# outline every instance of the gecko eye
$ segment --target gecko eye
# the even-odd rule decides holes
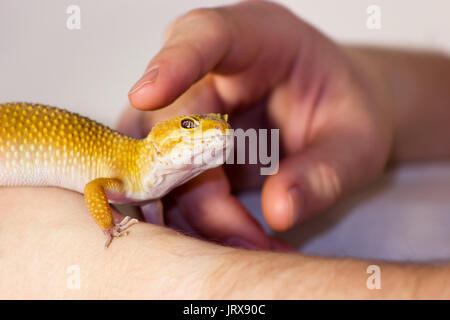
[[[181,120],[181,126],[186,129],[190,129],[194,128],[198,126],[198,124],[197,124],[191,119],[186,118],[186,119]]]

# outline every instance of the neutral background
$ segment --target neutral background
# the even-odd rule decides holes
[[[127,101],[127,92],[143,71],[147,63],[160,47],[164,30],[173,19],[193,8],[226,4],[234,1],[191,0],[177,1],[146,0],[46,1],[0,0],[0,102],[13,101],[30,101],[56,105],[77,112],[114,127]],[[450,166],[446,164],[407,166],[388,174],[374,185],[347,199],[321,218],[306,224],[281,236],[307,253],[401,260],[421,260],[450,259]],[[279,0],[286,6],[330,36],[340,41],[350,42],[427,48],[450,52],[450,0],[411,1],[401,0],[366,1],[362,0],[317,0],[313,1]],[[381,7],[381,30],[370,30],[366,27],[367,7],[373,3]],[[67,7],[73,3],[81,7],[81,30],[66,29]],[[256,215],[260,216],[259,193],[243,195],[243,200]]]

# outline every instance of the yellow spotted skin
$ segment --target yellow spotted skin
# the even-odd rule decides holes
[[[138,174],[139,168],[142,164],[138,158],[144,154],[148,156],[146,161],[152,158],[153,153],[150,147],[138,140],[130,138],[89,119],[67,111],[52,107],[42,105],[25,103],[0,104],[0,165],[2,171],[2,185],[33,185],[40,186],[44,185],[64,187],[82,192],[85,184],[98,177],[108,177],[127,178],[128,188],[136,189],[140,188]],[[4,179],[8,173],[13,179]]]
[[[109,202],[124,203],[158,199],[172,188],[197,174],[204,168],[184,167],[185,173],[174,167],[167,156],[174,152],[178,152],[189,145],[182,139],[198,134],[199,129],[184,128],[181,122],[187,117],[177,117],[156,125],[145,139],[135,139],[127,136],[80,115],[54,107],[30,103],[2,103],[0,107],[0,186],[55,186],[74,190],[84,194],[89,211],[98,225],[105,230],[112,230],[115,226],[110,209]],[[201,132],[211,132],[215,130],[223,135],[229,127],[226,117],[219,115],[206,115],[204,116],[186,116],[197,124],[201,124]],[[119,229],[113,235],[121,234]],[[191,168],[193,173],[187,174]]]
[[[117,179],[105,178],[98,178],[88,183],[85,188],[84,193],[85,200],[90,212],[92,216],[96,222],[102,229],[107,230],[112,229],[114,226],[111,210],[108,199],[104,191],[105,190],[116,190],[121,193],[123,187],[121,181]]]

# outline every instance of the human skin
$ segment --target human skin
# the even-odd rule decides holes
[[[375,262],[346,259],[329,259],[266,251],[237,249],[218,245],[183,235],[168,228],[145,223],[136,224],[125,238],[116,239],[106,251],[103,246],[104,237],[88,214],[82,195],[72,191],[54,188],[2,188],[0,192],[0,207],[7,208],[2,216],[0,238],[0,299],[137,299],[144,298],[163,299],[176,298],[187,299],[253,299],[376,298],[435,298],[450,297],[450,280],[448,267],[416,266],[407,266],[376,262],[381,268],[382,290],[369,290],[366,286],[368,266]],[[70,267],[76,265],[79,269],[80,289],[71,289],[67,284],[73,274]]]
[[[201,176],[171,193],[177,205],[166,217],[171,224],[187,226],[204,237],[218,239],[227,243],[230,237],[264,249],[272,249],[274,244],[263,232],[245,209],[230,192],[262,187],[262,208],[267,222],[274,230],[283,231],[323,211],[344,195],[367,184],[381,173],[389,161],[398,163],[411,160],[448,158],[449,148],[445,148],[450,131],[448,124],[449,97],[448,88],[450,70],[448,58],[435,54],[345,46],[335,43],[282,7],[273,3],[249,1],[232,6],[195,10],[179,18],[169,27],[163,48],[149,63],[147,70],[160,70],[143,76],[129,94],[130,101],[135,108],[128,109],[119,126],[122,131],[137,136],[145,134],[155,122],[175,114],[216,112],[229,113],[233,127],[256,128],[279,127],[283,156],[278,173],[263,180],[256,166],[226,166],[226,173],[220,168]],[[136,109],[153,111],[140,113]],[[217,205],[207,206],[212,201]]]
[[[269,178],[263,186],[263,210],[268,223],[277,230],[284,230],[332,205],[338,198],[376,178],[389,161],[400,163],[411,160],[449,159],[450,128],[445,120],[450,118],[450,63],[448,58],[433,54],[341,46],[331,41],[279,6],[262,2],[248,2],[224,9],[202,10],[188,14],[173,24],[164,48],[148,66],[160,65],[158,78],[129,95],[134,106],[147,110],[163,107],[185,92],[181,97],[169,106],[139,120],[138,114],[130,108],[121,125],[122,130],[138,136],[136,123],[142,123],[144,132],[155,120],[177,112],[232,112],[241,108],[242,102],[250,105],[269,92],[268,114],[279,129],[287,152],[278,174]],[[127,238],[120,239],[107,250],[103,250],[103,237],[89,217],[81,195],[60,189],[3,188],[0,192],[0,206],[10,211],[2,215],[0,238],[0,296],[6,298],[312,298],[450,298],[450,266],[397,264],[351,259],[330,259],[261,250],[251,251],[226,247],[182,235],[170,229],[143,223],[134,226]],[[259,176],[246,176],[255,183],[248,185],[232,176],[227,180],[223,171],[213,170],[174,192],[175,205],[168,210],[168,222],[224,242],[237,237],[264,249],[275,248],[275,242],[265,235],[230,191],[230,186],[261,187]],[[380,265],[382,274],[382,290],[368,290],[366,268],[371,264]],[[67,267],[75,264],[80,267],[82,290],[67,290]],[[305,202],[289,206],[288,194],[293,184],[302,186],[295,194]],[[231,21],[239,24],[240,37],[227,39]],[[309,60],[291,69],[299,47]],[[253,54],[244,54],[253,47],[265,53],[260,64]],[[299,135],[295,128],[308,127],[308,134]],[[249,127],[262,125],[242,118]],[[314,109],[314,117],[305,117],[310,107]],[[207,76],[191,87],[192,83],[207,74]],[[249,70],[236,75],[236,70]],[[275,65],[284,72],[271,69]],[[257,42],[264,35],[266,42]],[[312,123],[301,123],[305,118]]]

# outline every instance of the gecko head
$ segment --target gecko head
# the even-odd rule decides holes
[[[170,176],[172,181],[177,180],[182,183],[205,170],[218,166],[224,163],[229,155],[232,148],[233,138],[227,115],[215,114],[209,114],[205,115],[199,115],[179,116],[159,123],[154,126],[146,139],[153,147],[158,169],[160,173],[166,176]]]

